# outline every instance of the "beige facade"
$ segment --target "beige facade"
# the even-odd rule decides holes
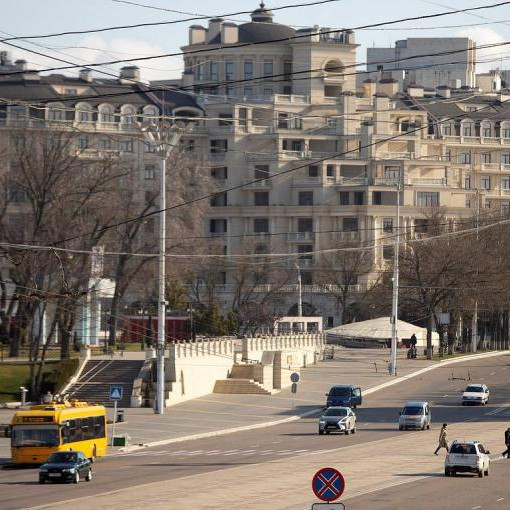
[[[202,94],[207,117],[201,129],[202,142],[196,145],[209,154],[219,190],[245,186],[228,192],[216,201],[205,229],[205,234],[224,239],[226,253],[234,255],[242,252],[245,241],[256,239],[260,252],[287,253],[299,264],[303,278],[303,299],[317,315],[323,315],[325,327],[338,324],[342,313],[328,286],[315,280],[316,270],[321,268],[321,253],[298,255],[357,243],[373,244],[374,273],[362,276],[352,287],[352,300],[356,300],[382,270],[392,265],[397,199],[397,183],[401,183],[401,223],[406,232],[421,234],[424,220],[434,208],[439,208],[451,223],[473,215],[478,199],[483,207],[508,208],[510,197],[510,128],[508,111],[500,111],[497,121],[489,104],[499,104],[500,96],[481,95],[473,90],[452,91],[447,87],[431,90],[415,84],[403,95],[396,80],[366,81],[362,90],[356,90],[354,77],[343,69],[355,63],[354,33],[343,33],[332,40],[323,41],[322,31],[316,27],[310,31],[297,31],[294,35],[309,34],[305,37],[284,42],[230,49],[227,43],[219,52],[216,45],[208,43],[213,51],[199,54],[202,61],[217,62],[221,73],[229,59],[234,62],[234,79],[243,80],[243,60],[257,61],[255,78],[225,92],[225,80],[212,95],[211,76],[191,74],[198,61],[187,59],[185,79]],[[293,71],[314,70],[304,74],[294,74],[285,82],[274,82],[275,78],[258,79],[263,61],[272,56],[276,75],[291,58]],[[297,280],[279,289],[283,298],[282,315],[296,309],[297,295]],[[221,21],[214,21],[203,32],[205,38],[183,49],[207,49],[210,30],[223,30]],[[224,303],[228,303],[234,284],[227,273],[224,288]],[[255,21],[246,25],[272,24],[272,16],[268,15],[263,23]],[[237,43],[243,30],[240,26],[230,43]],[[196,41],[196,27],[191,29],[190,41]],[[246,86],[254,87],[249,98],[244,92]],[[267,292],[271,285],[260,285],[260,292]],[[270,96],[263,91],[270,88],[275,92]]]

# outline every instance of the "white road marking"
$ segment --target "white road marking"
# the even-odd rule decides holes
[[[272,444],[278,444],[282,442],[283,441],[276,441],[272,442]]]
[[[502,501],[506,498],[500,498],[496,500],[498,502]]]
[[[496,374],[496,372],[492,372],[491,374],[490,372],[490,376],[492,376]]]
[[[481,506],[475,506],[474,508],[473,506],[471,510],[476,510],[482,508]]]
[[[449,396],[446,394],[442,396],[444,397],[442,398],[447,397]]]

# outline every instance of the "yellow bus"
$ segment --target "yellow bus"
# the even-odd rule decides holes
[[[53,452],[70,450],[83,452],[85,456],[93,461],[96,457],[105,456],[107,449],[107,432],[106,411],[104,406],[75,401],[60,403],[52,403],[32,406],[26,410],[18,410],[13,417],[11,424],[11,455],[13,464],[40,464],[45,462],[49,455]]]

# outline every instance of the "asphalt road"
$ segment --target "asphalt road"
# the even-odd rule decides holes
[[[454,439],[455,423],[467,421],[486,422],[501,422],[502,432],[510,419],[505,408],[510,402],[510,355],[476,360],[454,366],[453,373],[450,367],[439,368],[403,383],[379,391],[364,398],[363,406],[357,410],[358,433],[350,436],[339,435],[317,436],[317,419],[313,417],[280,426],[154,448],[104,458],[95,464],[92,483],[83,482],[78,485],[41,485],[37,483],[37,471],[33,469],[0,470],[0,509],[5,510],[26,508],[113,491],[159,481],[173,480],[173,487],[177,487],[179,478],[241,466],[267,463],[275,460],[288,459],[290,467],[295,457],[315,455],[319,457],[324,453],[343,446],[353,447],[406,434],[429,434],[431,454],[435,448],[438,424],[445,422],[450,424],[450,439]],[[502,485],[505,463],[494,463],[490,478],[480,480],[465,476],[446,480],[437,473],[425,473],[413,483],[407,483],[394,489],[387,489],[349,499],[347,507],[351,509],[408,508],[412,494],[418,495],[413,510],[436,508],[446,508],[441,495],[449,494],[447,507],[452,510],[473,508],[478,505],[465,506],[483,491],[487,493],[483,498],[501,506],[482,506],[482,508],[505,508],[496,499],[509,496],[499,496],[495,488],[503,490],[508,484]],[[411,400],[427,400],[432,403],[433,430],[426,432],[399,432],[397,425],[398,413],[404,401]],[[467,378],[469,374],[473,382],[485,382],[491,389],[491,401],[488,407],[461,407],[459,397],[467,381],[456,378]],[[355,448],[350,448],[348,462],[355,462]],[[247,395],[246,413],[254,412]],[[97,508],[101,508],[99,499]]]

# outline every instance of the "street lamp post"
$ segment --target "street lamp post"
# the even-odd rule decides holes
[[[153,124],[142,128],[146,141],[153,147],[161,158],[160,165],[160,192],[159,215],[159,242],[158,265],[158,324],[157,347],[157,396],[156,400],[155,413],[160,415],[164,414],[165,401],[164,396],[165,389],[164,358],[166,309],[165,292],[165,267],[166,245],[166,161],[173,149],[177,144],[181,135],[179,130],[174,127],[158,126]]]
[[[401,185],[399,181],[397,185],[397,198],[396,221],[396,230],[394,254],[393,283],[392,308],[392,337],[391,342],[390,370],[390,375],[397,376],[397,341],[398,327],[397,323],[398,317],[398,305],[399,283],[399,256],[400,234],[400,199]]]

